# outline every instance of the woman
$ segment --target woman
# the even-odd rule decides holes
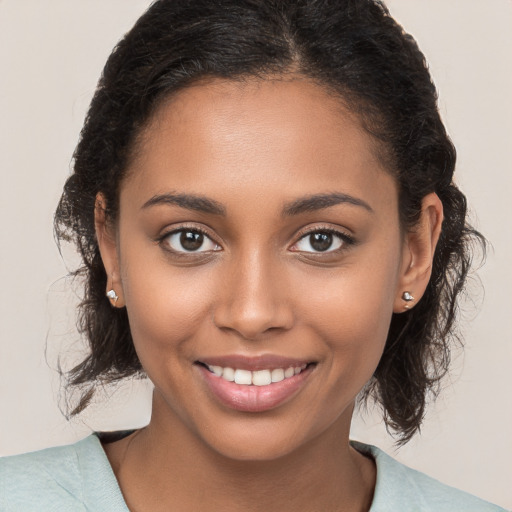
[[[371,2],[243,2],[156,2],[117,47],[107,63],[75,154],[75,171],[67,183],[55,219],[60,239],[73,239],[83,255],[87,285],[80,323],[91,344],[91,354],[70,373],[71,384],[84,390],[74,413],[85,408],[98,383],[146,373],[155,386],[152,421],[145,429],[108,436],[92,436],[75,445],[3,461],[4,509],[33,509],[150,510],[266,510],[271,509],[348,510],[499,510],[399,465],[373,447],[348,442],[350,422],[357,397],[374,397],[383,407],[385,420],[403,444],[419,430],[426,402],[446,369],[456,301],[468,269],[468,243],[479,236],[465,223],[465,198],[451,181],[456,156],[437,113],[436,94],[420,51],[378,4]]]

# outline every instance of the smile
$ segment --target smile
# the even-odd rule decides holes
[[[264,412],[275,408],[289,401],[304,388],[309,377],[316,367],[317,363],[270,356],[265,356],[258,358],[247,358],[234,356],[205,361],[196,361],[195,366],[199,369],[203,379],[212,396],[218,401],[229,408],[245,412]]]
[[[294,367],[269,369],[263,369],[255,371],[210,365],[206,365],[208,370],[215,375],[229,382],[235,382],[236,384],[250,386],[265,386],[285,380],[299,374],[308,367],[306,363],[302,365]]]

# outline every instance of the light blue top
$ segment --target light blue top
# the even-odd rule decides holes
[[[92,435],[74,444],[0,459],[0,512],[129,512],[114,474],[97,435]],[[353,446],[362,453],[370,455],[376,461],[377,479],[374,497],[370,512],[457,512],[499,512],[504,510],[456,489],[447,486],[421,473],[402,465],[375,447],[353,442]]]

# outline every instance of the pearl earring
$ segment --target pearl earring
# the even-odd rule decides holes
[[[402,294],[402,299],[406,302],[404,306],[405,309],[409,309],[409,303],[414,301],[414,297],[413,296],[410,292],[406,291]]]
[[[109,301],[113,301],[113,305],[115,306],[119,298],[114,289],[109,289],[111,290],[107,291],[106,296],[111,300]]]

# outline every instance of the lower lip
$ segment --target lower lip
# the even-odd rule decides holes
[[[221,403],[235,410],[247,412],[262,412],[273,409],[286,402],[299,392],[312,370],[312,367],[308,367],[300,373],[284,380],[264,386],[248,385],[240,385],[217,376],[202,366],[198,365],[198,368],[203,376],[211,391]]]

